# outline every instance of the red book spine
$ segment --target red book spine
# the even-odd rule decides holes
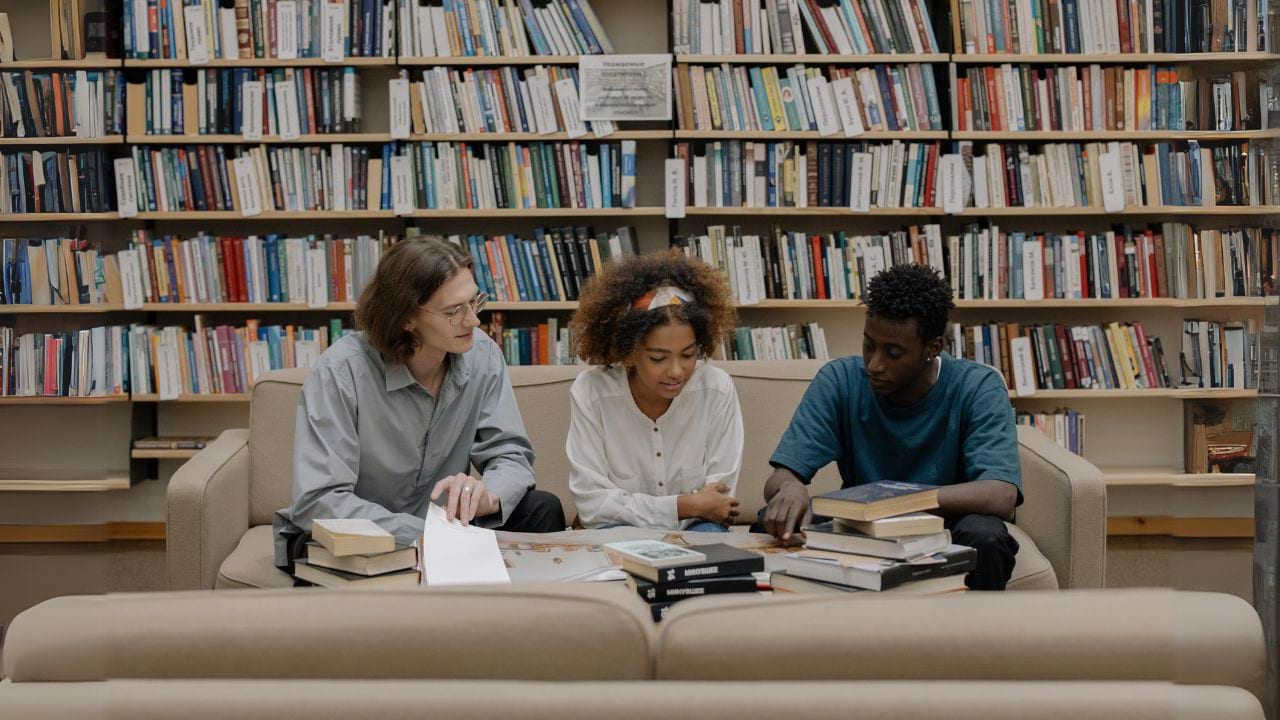
[[[1163,376],[1156,372],[1154,361],[1149,348],[1147,339],[1141,322],[1136,322],[1133,324],[1138,341],[1140,355],[1148,377],[1151,383],[1151,387],[1158,387],[1163,386]]]
[[[810,237],[811,252],[814,269],[815,285],[818,294],[817,298],[823,300],[828,299],[825,272],[824,274],[823,248],[819,236],[815,235]]]
[[[1124,238],[1115,236],[1111,244],[1116,257],[1116,264],[1118,272],[1118,277],[1112,279],[1114,284],[1117,285],[1119,290],[1118,295],[1122,298],[1126,298],[1130,297],[1129,287],[1128,258],[1124,248],[1125,242]]]
[[[1073,367],[1074,362],[1073,351],[1073,343],[1068,340],[1066,327],[1060,324],[1055,324],[1054,329],[1066,386],[1069,390],[1078,388]]]

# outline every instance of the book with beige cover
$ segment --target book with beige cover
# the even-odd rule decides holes
[[[318,519],[313,522],[312,537],[335,557],[392,552],[396,549],[394,536],[369,519]]]

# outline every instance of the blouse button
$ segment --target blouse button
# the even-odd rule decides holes
[[[661,457],[662,455],[662,453],[660,452],[658,452],[656,453],[657,457]]]

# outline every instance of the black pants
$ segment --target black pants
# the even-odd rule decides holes
[[[567,527],[560,499],[552,493],[535,489],[528,491],[510,514],[506,523],[497,529],[516,532],[545,533],[562,531]],[[291,575],[293,571],[293,561],[306,555],[306,545],[311,539],[308,532],[289,536],[289,566],[280,568]]]
[[[951,531],[953,543],[973,547],[977,550],[977,567],[966,578],[966,586],[972,590],[1004,590],[1013,570],[1019,546],[1017,542],[1009,533],[1003,521],[993,516],[973,514],[948,518],[944,526]],[[760,509],[757,520],[751,527],[752,533],[766,533],[764,518],[767,507]],[[816,516],[810,521],[814,524],[826,522],[829,518]]]

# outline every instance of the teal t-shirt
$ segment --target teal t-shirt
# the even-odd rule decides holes
[[[1023,499],[1014,413],[1001,377],[991,367],[942,353],[938,379],[925,398],[910,407],[894,407],[872,391],[862,357],[846,357],[827,363],[813,380],[769,462],[792,470],[807,484],[818,471],[832,461],[837,462],[844,488],[883,480],[899,480],[939,486],[986,479],[1006,481],[1018,488],[1018,504]]]

